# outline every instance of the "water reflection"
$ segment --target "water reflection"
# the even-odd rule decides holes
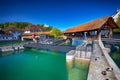
[[[118,51],[111,54],[111,55],[113,59],[120,59],[120,51]]]
[[[111,51],[110,55],[119,68],[120,68],[120,44],[116,44],[113,46],[118,46],[119,48],[119,50],[113,51]],[[110,47],[112,48],[114,47]],[[111,50],[112,50],[113,49],[111,49]]]
[[[67,62],[68,78],[68,80],[87,80],[87,76],[88,72],[89,61],[88,60],[76,59],[72,62]]]
[[[13,51],[15,52],[10,51],[6,52],[2,52],[0,53],[0,57],[5,56],[6,56],[14,54],[19,54],[23,52],[25,50],[21,50],[17,51]]]
[[[120,68],[120,51],[116,51],[118,52],[111,53],[110,55],[119,68]]]

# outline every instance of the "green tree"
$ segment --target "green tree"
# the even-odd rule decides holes
[[[9,25],[10,27],[10,22],[6,22],[5,24],[4,22],[4,29],[8,27]]]
[[[44,24],[37,24],[37,26],[39,26],[43,31],[44,27]]]
[[[0,24],[0,28],[4,29],[10,26],[14,26],[18,28],[18,29],[22,29],[29,25],[30,24],[32,23],[26,22],[7,22],[3,24]]]
[[[120,27],[120,14],[116,22],[119,27]]]
[[[53,27],[51,26],[47,27],[43,26],[43,30],[46,31],[51,31]]]
[[[2,28],[4,28],[4,24],[0,24],[0,28],[4,29]]]
[[[119,27],[118,29],[114,29],[113,32],[120,32],[120,15],[119,16],[116,22],[116,23]]]
[[[0,28],[5,29],[10,26],[14,26],[19,29],[23,29],[32,23],[26,22],[5,22],[7,23],[2,23],[0,24]],[[44,30],[42,31],[50,31],[52,28],[52,26],[45,27],[44,24],[37,24],[37,26],[38,26],[42,29]]]
[[[21,29],[22,29],[31,24],[32,23],[26,22],[23,22],[19,23],[18,27]]]
[[[59,29],[55,28],[52,28],[50,32],[50,35],[52,35],[56,38],[58,38],[62,33]]]

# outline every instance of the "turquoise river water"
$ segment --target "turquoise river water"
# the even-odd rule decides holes
[[[57,52],[46,51],[40,50],[30,49],[26,49],[26,50],[19,52],[15,52],[5,56],[0,56],[0,80],[85,80],[87,79],[88,63],[83,63],[85,62],[79,63],[74,63],[74,65],[77,65],[71,68],[67,68],[70,67],[66,65],[66,60],[65,53]]]
[[[116,46],[119,48],[118,50],[115,49],[114,51],[113,48],[114,50],[113,46],[111,50],[113,51],[111,51],[110,55],[119,68],[120,68],[120,47],[120,43],[116,44],[113,45]]]

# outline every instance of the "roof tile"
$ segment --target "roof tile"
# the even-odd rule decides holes
[[[100,28],[110,19],[113,21],[112,17],[108,16],[107,16],[105,17],[104,17],[91,21],[84,24],[82,24],[78,26],[76,26],[72,28],[67,29],[65,32],[65,33],[78,32],[86,31],[98,29]],[[117,25],[116,24],[116,26],[117,26]]]

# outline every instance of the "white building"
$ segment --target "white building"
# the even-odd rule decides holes
[[[20,37],[22,34],[22,32],[20,31],[10,31],[12,35],[15,39],[20,39]]]
[[[13,34],[7,33],[6,33],[2,30],[0,30],[0,41],[4,41],[13,40],[17,40],[17,38],[12,35]]]
[[[112,15],[113,18],[116,23],[117,19],[120,15],[120,9],[118,9],[116,14]]]
[[[19,40],[21,35],[22,35],[22,31],[16,27],[14,26],[10,26],[6,28],[5,31],[6,32],[10,33],[15,39]]]
[[[22,32],[15,27],[13,26],[9,26],[9,27],[4,30],[4,32],[1,28],[0,31],[0,41],[14,40],[20,40],[20,36],[22,35]]]
[[[13,36],[13,35],[2,34],[1,36],[0,34],[0,41],[5,41],[14,40],[18,40],[14,37]]]

